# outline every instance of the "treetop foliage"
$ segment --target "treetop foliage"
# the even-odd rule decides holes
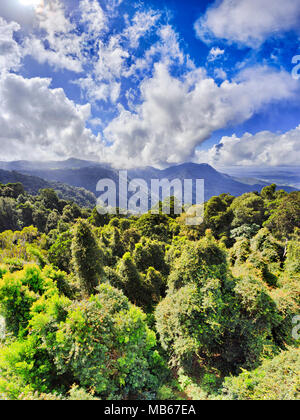
[[[96,399],[180,399],[184,394],[186,398],[223,399],[299,399],[299,342],[293,333],[293,321],[300,311],[300,193],[277,192],[274,185],[266,187],[259,193],[248,193],[236,198],[226,193],[212,198],[205,204],[205,220],[201,226],[186,226],[184,215],[145,214],[139,217],[132,215],[100,215],[97,211],[60,198],[54,190],[44,189],[35,196],[26,193],[21,184],[0,185],[0,358],[0,399],[45,400]]]

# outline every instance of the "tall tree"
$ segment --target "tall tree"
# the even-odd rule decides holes
[[[72,252],[73,264],[75,271],[84,292],[88,295],[93,294],[100,281],[104,274],[102,264],[102,253],[98,245],[95,237],[88,222],[84,220],[79,220],[75,226],[71,248]]]

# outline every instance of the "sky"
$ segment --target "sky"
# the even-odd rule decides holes
[[[300,0],[108,0],[0,0],[0,160],[61,160],[72,157],[108,163],[120,169],[147,166],[164,167],[189,161],[211,164],[215,167],[246,166],[270,167],[300,165]]]

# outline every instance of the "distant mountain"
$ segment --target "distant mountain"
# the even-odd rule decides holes
[[[269,185],[273,183],[280,185],[285,185],[300,189],[300,166],[280,167],[243,167],[235,166],[237,167],[223,168],[222,172],[223,171],[233,177],[240,180],[242,182],[248,183],[248,181],[255,179],[256,183],[266,183]]]
[[[11,171],[31,171],[48,170],[71,169],[76,169],[85,168],[91,166],[97,165],[97,163],[90,161],[83,160],[72,158],[62,161],[28,161],[22,160],[18,161],[6,162],[0,161],[0,169]]]
[[[33,195],[37,195],[40,189],[51,188],[55,190],[60,198],[69,201],[73,201],[79,205],[83,207],[88,207],[93,208],[96,202],[96,198],[93,193],[82,188],[72,186],[59,182],[47,181],[35,176],[31,176],[13,171],[8,171],[0,169],[0,183],[4,184],[11,183],[22,183],[25,189],[28,193]]]
[[[205,183],[205,200],[217,195],[224,193],[228,193],[235,196],[241,195],[247,192],[256,191],[261,191],[268,183],[251,178],[243,182],[238,178],[219,172],[207,164],[187,163],[174,166],[162,170],[150,167],[128,170],[128,179],[140,178],[145,180],[150,188],[151,179],[161,179],[166,178],[170,180],[178,179],[182,180],[187,179],[204,179]],[[4,164],[12,170],[18,170],[18,172],[51,182],[67,184],[71,186],[83,188],[95,194],[98,181],[105,178],[109,178],[117,182],[119,177],[118,170],[112,169],[109,165],[74,159],[70,159],[63,162],[25,162],[27,161],[4,163],[0,163],[0,167]],[[279,186],[288,192],[295,190],[295,188],[288,186]]]
[[[171,179],[178,179],[182,180],[187,179],[204,179],[205,183],[205,200],[223,193],[228,193],[234,196],[239,196],[247,192],[258,191],[260,192],[269,183],[261,182],[254,179],[252,183],[243,182],[228,175],[220,173],[208,164],[185,163],[180,165],[170,167],[163,170],[158,170],[151,168],[130,171],[129,172],[130,177],[140,177],[148,180],[148,177],[161,179],[164,178]],[[295,190],[295,188],[287,186],[279,187],[289,192]]]

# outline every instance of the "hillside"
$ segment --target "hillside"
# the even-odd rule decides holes
[[[33,195],[37,195],[40,189],[52,188],[56,191],[59,197],[65,200],[69,201],[73,201],[81,206],[88,207],[94,207],[95,205],[96,199],[93,193],[82,188],[77,187],[68,185],[60,182],[52,181],[47,181],[36,176],[32,176],[19,173],[15,171],[8,171],[0,169],[0,183],[4,184],[11,183],[22,183],[25,189],[28,193]]]
[[[270,400],[299,399],[299,327],[298,316],[300,308],[300,192],[285,194],[269,185],[260,194],[252,193],[237,197],[222,194],[207,201],[204,222],[198,226],[187,225],[187,214],[167,216],[163,214],[125,215],[101,215],[94,209],[81,208],[61,200],[50,190],[41,190],[38,195],[25,197],[19,185],[2,186],[0,206],[0,400],[147,400]],[[179,168],[182,176],[190,176],[192,167]],[[16,177],[32,183],[36,179],[12,173]],[[210,167],[206,167],[207,176],[217,176]]]
[[[94,162],[72,159],[62,162],[20,162],[0,163],[0,167],[5,166],[20,173],[37,177],[53,182],[53,181],[70,185],[75,187],[79,187],[95,193],[97,182],[101,179],[108,178],[118,182],[118,170],[112,169],[108,165],[98,164]],[[173,166],[163,170],[157,169],[151,167],[128,170],[128,179],[141,178],[147,181],[150,188],[150,180],[154,178],[161,179],[166,178],[170,180],[177,179],[205,179],[205,200],[223,193],[228,193],[234,196],[238,196],[255,190],[259,191],[267,185],[267,183],[254,180],[251,184],[238,180],[228,175],[219,172],[210,166],[206,164],[185,163],[185,164]],[[279,187],[288,192],[295,190],[295,188],[288,186]]]

